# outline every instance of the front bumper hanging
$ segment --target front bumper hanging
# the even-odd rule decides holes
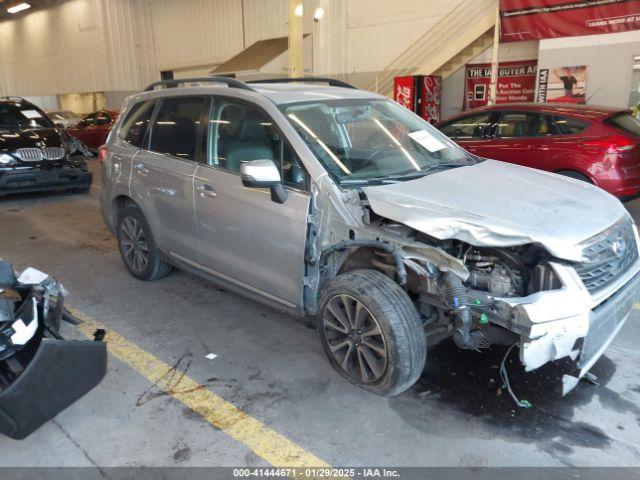
[[[24,439],[99,384],[106,374],[107,358],[106,344],[101,339],[81,341],[64,340],[59,333],[59,327],[63,314],[64,288],[53,279],[33,269],[27,269],[19,279],[15,278],[10,264],[0,260],[0,433],[14,439]]]

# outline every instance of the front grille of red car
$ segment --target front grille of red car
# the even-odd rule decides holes
[[[607,286],[628,269],[638,258],[638,249],[631,221],[630,220],[617,225],[598,235],[582,249],[586,261],[578,265],[576,269],[586,288],[591,292],[595,292]]]

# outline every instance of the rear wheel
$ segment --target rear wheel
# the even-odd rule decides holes
[[[423,370],[426,356],[426,341],[419,315],[407,294],[389,277],[375,270],[357,270],[340,275],[331,281],[322,292],[318,323],[321,340],[325,351],[333,367],[343,376],[365,389],[382,395],[391,396],[400,394],[415,383]]]
[[[563,170],[565,171],[560,171],[556,172],[557,174],[589,183],[593,183],[587,176],[579,172],[568,170]]]
[[[120,213],[117,228],[117,237],[121,256],[125,265],[131,274],[138,279],[147,281],[159,279],[170,274],[173,266],[163,261],[153,239],[149,226],[142,212],[135,206],[128,206]]]

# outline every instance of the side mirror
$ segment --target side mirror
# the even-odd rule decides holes
[[[240,171],[242,184],[246,187],[253,188],[269,188],[271,192],[271,200],[278,203],[283,204],[286,200],[288,196],[287,191],[283,188],[280,173],[273,160],[264,160],[255,160],[241,163]]]

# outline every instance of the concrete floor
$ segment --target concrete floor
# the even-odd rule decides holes
[[[599,388],[583,382],[566,399],[559,398],[553,367],[525,375],[513,367],[512,384],[520,396],[535,404],[533,410],[517,410],[507,396],[496,394],[497,367],[504,349],[479,353],[457,350],[448,343],[430,350],[427,367],[420,382],[405,394],[390,399],[368,394],[339,377],[328,365],[315,331],[297,321],[180,271],[158,282],[141,283],[126,273],[116,249],[116,243],[105,227],[98,210],[99,180],[95,160],[91,163],[96,175],[91,195],[32,195],[4,198],[0,202],[0,256],[13,262],[17,270],[32,265],[58,278],[70,292],[68,302],[167,363],[176,364],[192,378],[316,456],[333,466],[640,466],[640,311],[634,311],[626,326],[592,371],[601,379]],[[0,466],[221,466],[268,465],[264,460],[158,389],[126,364],[110,356],[109,372],[101,385],[23,442],[0,438]],[[640,220],[640,199],[626,206]],[[68,326],[67,336],[80,335]],[[212,361],[205,357],[209,352],[219,356]]]

